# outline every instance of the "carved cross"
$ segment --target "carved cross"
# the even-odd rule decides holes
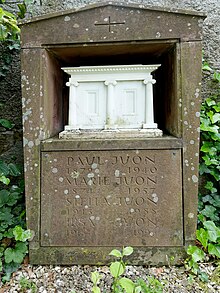
[[[106,21],[103,23],[95,23],[96,26],[108,26],[109,30],[110,33],[111,31],[111,26],[120,25],[126,24],[125,23],[125,21],[121,22],[111,21],[111,17],[109,16],[107,21]]]

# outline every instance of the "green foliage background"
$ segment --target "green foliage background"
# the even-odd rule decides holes
[[[201,134],[200,165],[200,173],[203,184],[200,184],[198,212],[198,229],[196,233],[198,245],[190,245],[187,250],[189,257],[186,262],[186,267],[195,274],[198,274],[202,281],[208,281],[208,277],[207,274],[201,271],[198,262],[206,260],[211,260],[217,263],[220,258],[220,134],[219,130],[220,126],[220,73],[212,70],[206,62],[203,67],[204,72],[207,71],[211,72],[212,77],[210,87],[216,89],[216,94],[209,96],[211,97],[206,98],[201,107],[201,122],[200,126]]]
[[[28,245],[27,241],[31,236],[30,230],[26,230],[25,211],[24,184],[23,175],[20,168],[13,162],[12,158],[8,158],[9,163],[2,160],[0,160],[0,277],[3,282],[9,281],[12,273],[19,267],[28,251]],[[12,54],[14,50],[19,50],[20,30],[17,25],[17,19],[24,17],[26,10],[26,3],[24,2],[18,4],[18,12],[16,16],[0,7],[0,37],[1,53],[0,62],[1,66],[0,73],[0,80],[6,75],[12,60]],[[0,126],[6,130],[11,130],[14,126],[11,122],[0,116]],[[4,0],[0,0],[0,4],[4,3]]]

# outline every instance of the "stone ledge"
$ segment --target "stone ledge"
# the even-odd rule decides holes
[[[132,129],[115,129],[111,130],[104,130],[100,131],[94,130],[65,130],[59,133],[59,139],[76,139],[80,137],[84,137],[97,139],[100,138],[104,139],[115,138],[130,138],[128,137],[135,138],[141,138],[139,137],[148,138],[162,137],[163,133],[161,130],[157,129],[142,129],[138,130]]]
[[[56,151],[81,150],[98,150],[127,149],[134,149],[138,150],[145,149],[182,149],[183,145],[182,139],[171,136],[165,135],[161,137],[152,138],[148,138],[141,133],[139,133],[139,136],[133,137],[129,134],[128,135],[118,136],[118,133],[112,134],[107,138],[103,139],[103,137],[89,136],[86,133],[73,137],[70,139],[60,139],[56,136],[52,138],[47,139],[41,142],[41,151]]]

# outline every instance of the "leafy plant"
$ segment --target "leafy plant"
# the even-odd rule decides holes
[[[1,48],[0,61],[1,65],[0,74],[0,79],[1,79],[6,76],[6,74],[8,71],[13,58],[13,53],[18,50],[20,49],[20,30],[17,23],[17,20],[20,19],[24,18],[27,10],[27,6],[26,4],[30,2],[29,0],[25,0],[21,3],[17,4],[18,11],[17,14],[13,14],[8,11],[7,10],[0,7],[0,36]],[[0,4],[5,4],[3,5],[7,6],[7,2],[3,0],[0,0]]]
[[[2,8],[0,8],[0,41],[4,41],[8,39],[12,39],[17,40],[19,37],[20,30],[17,24],[16,16],[13,14],[7,11]]]
[[[10,280],[11,273],[15,271],[19,267],[28,251],[27,240],[31,237],[31,233],[29,230],[25,230],[25,225],[26,225],[24,217],[25,213],[24,204],[24,187],[23,180],[20,179],[21,173],[18,167],[13,163],[7,163],[1,160],[0,161],[0,276],[3,282]],[[0,37],[1,47],[0,62],[1,66],[0,73],[0,79],[6,75],[12,60],[14,51],[20,49],[20,30],[17,24],[18,18],[24,18],[26,11],[26,4],[30,0],[26,0],[21,3],[17,4],[18,12],[16,15],[0,7]],[[14,125],[9,121],[5,119],[0,119],[0,126],[10,130]],[[7,6],[7,2],[3,0],[0,0],[0,3]]]
[[[199,213],[198,217],[199,225],[207,219],[212,221],[217,224],[216,225],[220,226],[219,224],[220,220],[220,197],[217,193],[211,193],[204,196],[203,197],[200,193],[199,198]]]
[[[133,247],[126,247],[121,250],[113,249],[109,254],[117,259],[111,263],[110,268],[110,273],[113,278],[112,289],[111,293],[124,293],[122,292],[131,293],[163,293],[163,286],[158,280],[153,277],[148,277],[148,284],[143,279],[139,279],[135,282],[130,279],[126,277],[122,276],[125,272],[126,268],[126,264],[123,257],[133,254]],[[92,291],[94,293],[100,293],[101,291],[98,285],[99,281],[100,281],[101,277],[98,272],[92,272],[91,279],[93,284]]]
[[[35,293],[37,292],[37,288],[36,284],[32,281],[31,281],[24,277],[21,277],[19,281],[20,286],[21,288],[21,292],[26,292],[26,290],[30,289],[31,291],[31,293]]]
[[[92,272],[91,274],[91,278],[93,285],[92,289],[92,293],[99,293],[101,292],[99,287],[98,286],[99,281],[101,277],[100,276],[98,272]]]
[[[147,285],[145,281],[144,283],[144,280],[140,279],[137,280],[137,285],[135,293],[137,292],[138,293],[140,292],[145,293],[163,293],[163,287],[164,287],[159,280],[158,280],[152,276],[152,277],[149,276],[147,277],[148,283]]]
[[[212,78],[212,82],[218,85],[218,87],[215,95],[212,95],[208,98],[202,103],[201,112],[201,123],[200,127],[201,133],[201,148],[200,175],[203,176],[205,191],[202,191],[199,196],[199,224],[206,220],[211,220],[218,226],[220,226],[220,197],[219,193],[220,187],[220,134],[219,130],[220,124],[220,73],[214,71]],[[213,71],[209,65],[206,62],[203,67],[203,70]]]
[[[15,164],[11,163],[7,163],[1,160],[0,161],[0,272],[2,276],[2,281],[9,281],[12,272],[13,272],[19,267],[28,251],[27,240],[31,238],[31,234],[30,230],[25,230],[25,223],[24,214],[25,216],[24,204],[23,181],[19,179],[21,173],[19,169]],[[13,184],[15,179],[20,183],[17,185]]]
[[[13,124],[8,120],[4,119],[0,119],[0,125],[5,128],[8,129],[9,129],[13,128],[14,124]]]
[[[208,98],[202,103],[201,112],[201,123],[200,127],[201,131],[202,146],[201,147],[202,159],[200,167],[200,174],[207,174],[211,176],[209,177],[215,180],[220,181],[220,170],[219,161],[220,157],[219,153],[220,149],[220,135],[219,131],[220,123],[220,102],[217,102],[217,95],[212,97]]]
[[[191,257],[187,259],[185,263],[187,268],[195,274],[200,276],[202,280],[206,280],[208,279],[206,274],[205,273],[200,271],[199,265],[198,263],[203,260],[211,257],[214,259],[220,258],[220,228],[215,225],[213,221],[205,221],[203,224],[203,228],[198,229],[196,233],[197,238],[200,244],[199,246],[194,246],[190,245],[187,249],[187,254]]]

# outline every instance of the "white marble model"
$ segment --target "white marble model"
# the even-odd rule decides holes
[[[70,75],[69,81],[66,85],[70,87],[69,98],[69,116],[68,125],[65,126],[65,131],[72,132],[82,130],[99,130],[111,131],[116,130],[120,131],[127,130],[145,131],[152,134],[152,136],[162,136],[162,131],[157,128],[157,124],[154,121],[153,90],[153,85],[157,81],[152,78],[152,72],[156,70],[160,65],[118,65],[116,66],[97,66],[73,67],[61,68]]]

